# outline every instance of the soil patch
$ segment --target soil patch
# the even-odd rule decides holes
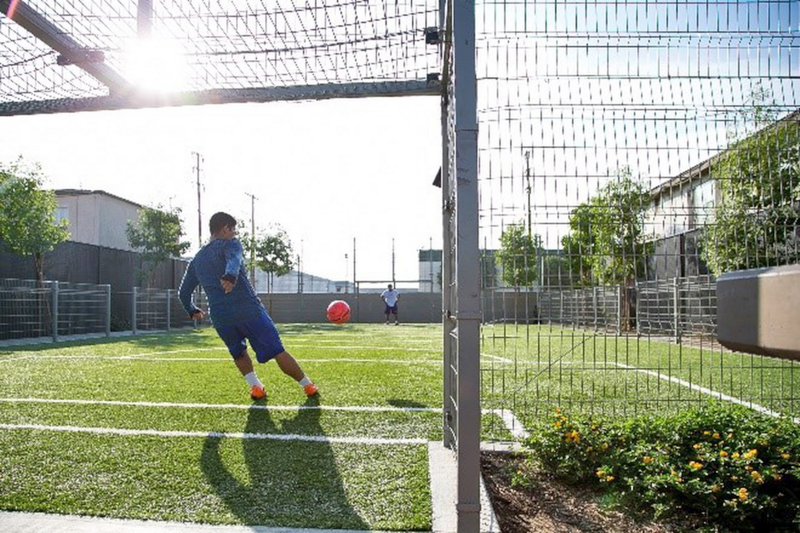
[[[482,452],[481,457],[481,468],[485,484],[501,529],[502,533],[575,532],[627,533],[631,532],[663,533],[680,531],[673,525],[650,522],[646,523],[638,522],[623,513],[603,508],[599,502],[599,494],[585,487],[569,485],[560,481],[551,474],[526,465],[523,455],[498,452]],[[512,486],[512,479],[517,470],[523,470],[531,481],[528,486]]]

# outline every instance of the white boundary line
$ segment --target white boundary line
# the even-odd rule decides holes
[[[673,383],[677,384],[713,397],[746,407],[755,411],[777,418],[781,417],[782,414],[750,401],[750,402],[704,387],[697,385],[685,380],[653,371],[639,368],[619,363],[613,363],[618,367],[646,374]],[[793,418],[794,423],[800,423],[800,418]]]
[[[91,405],[103,405],[137,407],[193,408],[210,409],[230,409],[278,411],[318,410],[356,412],[429,412],[440,413],[443,409],[430,407],[363,406],[341,406],[311,405],[277,406],[261,404],[216,404],[126,401],[100,400],[70,399],[11,398],[0,398],[0,403],[33,403],[56,404]]]
[[[480,356],[482,357],[486,357],[508,364],[513,364],[514,361],[511,360],[503,357],[486,353],[481,353]]]
[[[509,432],[518,440],[523,440],[528,438],[529,434],[524,427],[511,410],[507,409],[487,409],[482,412],[493,414],[501,418],[505,424]]]
[[[43,425],[35,424],[0,424],[0,429],[14,430],[19,429],[26,429],[46,431],[71,432],[128,436],[152,436],[172,438],[177,437],[233,438],[246,440],[250,439],[265,440],[293,441],[331,443],[379,445],[408,445],[427,444],[428,440],[420,438],[395,439],[387,438],[330,437],[313,435],[250,433],[228,432],[176,431],[167,431],[144,429],[131,429],[92,427]]]

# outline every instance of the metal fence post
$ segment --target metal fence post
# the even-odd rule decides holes
[[[592,290],[592,296],[593,316],[594,330],[597,331],[598,327],[598,308],[597,287],[593,285]]]
[[[105,285],[106,299],[105,327],[105,332],[107,337],[111,336],[110,335],[111,329],[111,284]]]
[[[58,329],[59,315],[58,311],[59,305],[59,281],[54,281],[52,285],[52,334],[53,342],[58,342]]]
[[[166,328],[168,332],[171,328],[171,302],[172,290],[168,289],[167,288],[166,305]]]
[[[679,278],[675,277],[673,280],[673,298],[674,302],[673,313],[674,330],[675,342],[680,342],[681,335],[680,332],[680,297]]]
[[[132,289],[132,317],[131,321],[132,327],[132,334],[135,335],[137,334],[137,287],[134,286]]]
[[[622,286],[621,284],[616,287],[617,299],[617,334],[621,334],[622,330]]]
[[[641,335],[640,322],[640,292],[638,282],[637,280],[634,280],[634,292],[636,299],[635,309],[636,317],[636,330],[637,336]]]

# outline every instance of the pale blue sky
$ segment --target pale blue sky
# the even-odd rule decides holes
[[[392,237],[396,243],[396,279],[418,279],[417,251],[430,245],[441,248],[441,191],[431,185],[441,159],[439,101],[436,97],[404,97],[293,103],[241,104],[0,118],[3,133],[0,160],[9,161],[22,154],[27,161],[40,162],[52,188],[100,189],[146,205],[175,205],[183,208],[184,227],[195,251],[197,243],[197,207],[193,152],[202,153],[201,172],[204,236],[210,214],[224,209],[250,226],[250,193],[256,194],[256,225],[262,227],[277,223],[287,230],[297,252],[303,251],[304,272],[335,279],[352,278],[353,237],[357,238],[358,279],[392,279]]]

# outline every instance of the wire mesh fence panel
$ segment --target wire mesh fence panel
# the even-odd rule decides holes
[[[0,340],[32,338],[56,338],[63,336],[100,333],[107,333],[110,328],[110,286],[61,282],[9,279],[0,279]]]
[[[110,292],[108,286],[103,286],[88,284],[59,282],[58,287],[58,335],[71,335],[97,333],[105,333],[108,325],[109,301]]]
[[[52,309],[52,284],[48,282],[38,282],[34,280],[0,279],[0,340],[32,338],[52,336],[53,332],[52,325],[53,318]]]
[[[511,410],[524,425],[556,406],[623,417],[646,411],[671,412],[717,399],[770,413],[797,414],[800,377],[793,361],[732,352],[716,344],[716,277],[733,270],[799,263],[800,230],[800,3],[786,0],[751,2],[564,2],[535,0],[523,3],[478,2],[476,50],[479,135],[480,236],[483,266],[482,387],[484,408]],[[525,313],[511,295],[525,295]]]

